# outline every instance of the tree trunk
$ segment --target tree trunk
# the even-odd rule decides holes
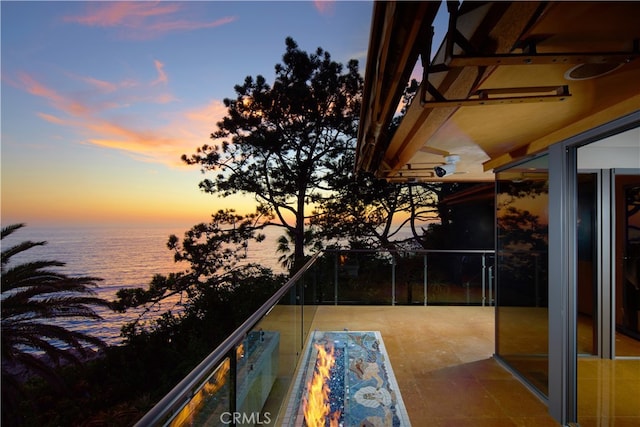
[[[302,189],[298,192],[297,203],[297,207],[295,223],[294,242],[294,261],[292,266],[291,275],[295,274],[304,264],[305,259],[304,255],[304,251],[305,237],[304,239],[305,226],[304,222],[305,218],[305,201],[306,191]]]

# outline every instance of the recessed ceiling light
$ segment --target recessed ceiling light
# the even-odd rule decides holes
[[[564,77],[567,80],[584,80],[593,79],[610,73],[624,65],[623,63],[586,63],[584,64],[579,64],[571,68],[565,72]]]

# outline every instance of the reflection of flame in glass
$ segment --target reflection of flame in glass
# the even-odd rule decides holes
[[[328,352],[322,345],[314,344],[318,352],[314,374],[308,386],[308,391],[303,403],[305,423],[307,427],[324,427],[326,424],[326,420],[330,413],[329,395],[330,391],[328,384],[331,370],[335,363],[334,350],[331,346]],[[340,410],[330,414],[330,427],[338,426]]]
[[[237,347],[236,354],[237,359],[240,359],[244,357],[245,353],[244,346],[244,342]]]
[[[229,359],[226,359],[217,369],[213,375],[209,379],[191,399],[187,405],[179,412],[170,424],[171,427],[175,427],[193,424],[193,417],[205,403],[206,399],[217,392],[221,388],[225,385],[227,376],[230,368],[230,364]]]

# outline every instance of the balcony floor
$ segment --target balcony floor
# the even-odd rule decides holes
[[[530,392],[509,372],[500,366],[492,357],[494,350],[494,311],[493,307],[421,306],[319,306],[312,325],[312,330],[375,330],[380,331],[412,425],[417,426],[489,426],[493,427],[510,426],[558,426],[548,414],[546,405]]]
[[[548,414],[546,405],[494,359],[494,308],[488,307],[437,306],[318,306],[310,330],[377,330],[381,334],[412,425],[422,427],[437,426],[522,426],[558,426]],[[640,359],[622,359],[610,360],[591,357],[580,357],[578,365],[578,416],[581,427],[640,426]],[[294,350],[291,355],[281,352],[282,371],[265,407],[273,414],[285,400],[291,379],[290,365],[295,363],[297,333],[289,326],[295,322],[297,307],[284,305],[275,308],[265,320],[263,328],[281,331],[281,347]],[[633,341],[633,354],[640,353],[640,343]]]

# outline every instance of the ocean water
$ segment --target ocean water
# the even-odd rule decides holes
[[[12,257],[12,262],[24,262],[38,260],[53,260],[67,263],[61,270],[66,274],[98,277],[103,279],[95,290],[98,296],[110,300],[114,298],[117,291],[122,288],[147,287],[155,274],[166,274],[187,269],[188,265],[176,264],[173,259],[173,252],[166,247],[169,235],[174,234],[181,238],[190,226],[180,227],[149,226],[137,227],[33,227],[27,226],[20,229],[2,241],[2,249],[24,241],[47,241],[46,245],[30,249],[21,256]],[[101,338],[111,345],[121,343],[120,330],[122,325],[138,316],[139,311],[129,311],[125,313],[115,313],[106,309],[97,310],[104,320],[100,321],[64,321],[60,323],[71,329],[84,332]],[[266,231],[267,239],[261,243],[250,242],[247,254],[247,262],[258,263],[281,273],[277,260],[278,256],[275,251],[277,237],[282,234],[281,230],[274,229]],[[169,304],[164,304],[162,311],[169,308]]]

